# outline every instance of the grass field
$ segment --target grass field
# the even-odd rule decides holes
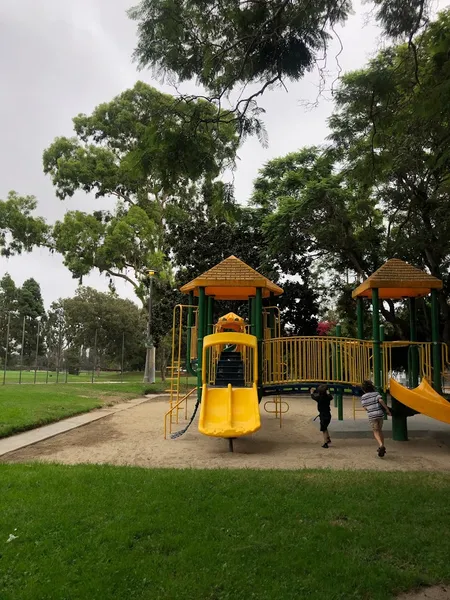
[[[143,382],[143,372],[126,372],[122,374],[118,371],[104,371],[96,372],[93,377],[92,371],[80,371],[79,375],[70,374],[65,371],[58,372],[41,370],[35,371],[32,369],[24,370],[20,374],[20,370],[13,370],[1,371],[0,376],[0,383],[12,384],[23,383],[67,383],[86,383],[106,381],[119,382]]]
[[[107,403],[139,397],[147,393],[160,393],[167,390],[169,384],[158,380],[154,385],[143,384],[141,375],[138,381],[132,378],[121,383],[114,383],[98,382],[93,385],[87,382],[80,382],[67,384],[15,385],[8,385],[0,386],[0,438],[43,425],[99,407]],[[183,382],[183,388],[193,386],[193,381]]]
[[[169,600],[296,600],[306,598],[313,600],[387,600],[400,591],[426,584],[450,581],[448,559],[450,552],[448,496],[450,492],[450,477],[442,474],[306,471],[293,472],[213,471],[155,471],[142,469],[87,466],[33,465],[0,465],[0,562],[0,597],[4,600],[70,599],[91,600],[99,598]],[[10,534],[18,537],[6,544]]]

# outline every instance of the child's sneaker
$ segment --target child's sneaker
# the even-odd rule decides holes
[[[322,448],[324,448],[328,449],[329,448],[328,443],[324,443],[322,446]]]
[[[378,449],[378,456],[380,457],[384,457],[386,453],[386,448],[384,446],[380,446]]]

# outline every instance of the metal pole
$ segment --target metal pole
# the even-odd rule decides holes
[[[144,376],[144,383],[155,383],[155,349],[152,336],[152,294],[153,278],[154,272],[152,271],[148,271],[149,281],[148,313],[148,321],[147,344],[146,360]]]
[[[36,384],[37,375],[38,363],[39,342],[40,334],[40,321],[38,321],[37,333],[36,342],[36,350],[35,363],[34,380],[34,384]]]
[[[95,372],[97,353],[97,337],[98,331],[96,328],[95,332],[94,343],[93,362],[92,375],[91,379],[91,383],[94,383]]]
[[[362,297],[358,297],[356,301],[357,301],[357,335],[358,339],[363,340],[364,338],[364,302]]]
[[[189,291],[189,305],[187,317],[187,344],[186,361],[186,365],[187,373],[193,377],[197,377],[197,371],[192,368],[191,361],[191,343],[192,339],[193,317],[194,293]]]
[[[342,387],[341,390],[336,394],[337,400],[338,416],[338,420],[343,421],[343,398]],[[342,376],[341,363],[341,349],[338,341],[337,348],[337,379],[341,380]],[[336,336],[341,338],[342,334],[342,327],[338,324],[336,327]]]
[[[409,298],[410,320],[410,339],[413,343],[417,341],[417,313],[416,298]],[[411,345],[411,366],[410,383],[412,388],[418,387],[418,349],[416,345]]]
[[[263,365],[263,359],[262,355],[263,347],[263,325],[262,321],[263,317],[262,292],[262,288],[256,288],[256,297],[254,302],[255,324],[255,332],[258,342],[258,369],[257,380],[259,401],[262,397]]]
[[[26,318],[24,315],[23,322],[22,334],[21,345],[20,366],[19,379],[19,384],[23,383],[22,382],[23,359],[24,353],[25,334],[26,322]]]
[[[379,293],[378,289],[372,289],[372,304],[373,312],[372,316],[373,334],[373,357],[374,379],[374,384],[379,393],[381,390],[381,359],[380,336],[380,327],[379,304]]]
[[[204,331],[206,303],[205,298],[205,288],[200,286],[199,291],[198,316],[197,353],[198,360],[197,377],[197,390],[198,400],[202,399],[201,398],[202,390],[202,378],[203,356],[203,343]]]
[[[123,332],[122,341],[121,361],[121,381],[123,384],[124,367],[124,363],[125,343],[125,332]]]
[[[440,312],[438,302],[438,294],[436,288],[431,291],[431,318],[432,340],[433,364],[433,387],[438,393],[442,393],[441,368],[440,338],[439,329]]]
[[[8,354],[9,339],[10,329],[10,313],[8,313],[7,326],[6,338],[5,353],[4,371],[3,376],[3,385],[5,385],[6,381],[7,364]]]
[[[57,364],[56,382],[58,385],[59,381],[59,373],[60,367],[61,353],[62,347],[61,349],[62,341],[62,325],[60,322],[59,329],[58,343]]]

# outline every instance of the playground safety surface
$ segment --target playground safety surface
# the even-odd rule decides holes
[[[419,415],[408,420],[410,435],[410,442],[393,442],[390,438],[390,422],[386,422],[387,454],[384,459],[378,458],[374,441],[364,413],[357,413],[357,419],[353,422],[351,398],[344,400],[344,422],[338,422],[335,408],[330,430],[333,443],[329,449],[322,449],[318,421],[312,421],[317,414],[314,401],[304,397],[286,398],[290,405],[290,411],[283,416],[282,429],[274,416],[262,412],[262,428],[253,435],[235,440],[233,453],[229,453],[227,440],[203,436],[197,430],[197,419],[182,437],[174,441],[163,439],[163,416],[168,407],[167,398],[157,397],[42,441],[6,454],[0,458],[2,462],[46,461],[70,464],[91,463],[138,466],[156,468],[233,468],[278,469],[318,468],[393,471],[450,471],[450,426]],[[184,420],[173,426],[173,432],[184,427]]]

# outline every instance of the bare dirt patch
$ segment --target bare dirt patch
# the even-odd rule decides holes
[[[168,407],[164,399],[158,398],[20,450],[8,454],[3,457],[2,462],[46,461],[69,464],[92,463],[171,468],[232,468],[277,469],[327,468],[336,469],[368,469],[384,471],[450,471],[449,448],[437,439],[414,437],[407,443],[387,441],[387,455],[383,460],[377,457],[375,440],[369,438],[335,438],[329,449],[321,449],[322,440],[317,421],[313,422],[316,412],[315,404],[307,398],[289,398],[290,410],[283,418],[283,428],[279,428],[279,422],[271,415],[262,413],[262,429],[251,436],[234,440],[235,453],[229,453],[227,440],[205,437],[198,432],[196,420],[183,437],[176,440],[164,439],[164,414]],[[352,419],[351,401],[347,401],[344,414],[346,419]],[[174,425],[174,431],[183,427],[185,422],[181,420],[179,425]],[[333,439],[333,421],[329,430]],[[362,413],[359,418],[366,420]]]
[[[410,592],[412,593],[403,594],[397,597],[397,600],[450,600],[450,587],[438,586],[434,586],[420,591]]]

